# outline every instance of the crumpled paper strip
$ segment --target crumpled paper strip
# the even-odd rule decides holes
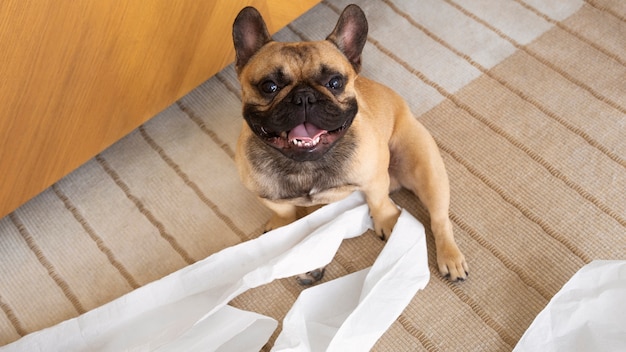
[[[294,223],[270,232],[256,239],[223,250],[205,259],[131,292],[109,303],[70,320],[32,334],[4,347],[0,347],[0,351],[236,351],[258,351],[267,341],[278,324],[273,319],[227,306],[228,302],[241,293],[280,278],[288,277],[324,266],[331,261],[343,239],[361,235],[372,226],[367,206],[362,193],[355,193],[342,201],[329,205]],[[404,211],[390,240],[366,277],[363,271],[304,291],[315,290],[325,301],[328,309],[342,312],[335,332],[323,341],[305,331],[303,336],[291,334],[288,341],[308,341],[309,347],[316,343],[331,349],[346,351],[345,346],[366,350],[378,339],[406,306],[419,288],[423,288],[428,282],[425,244],[423,226]],[[335,285],[341,285],[339,296],[356,298],[347,304],[341,304],[334,298],[329,298]],[[286,321],[283,330],[291,332],[290,323]],[[305,304],[300,309],[316,311]],[[363,344],[353,345],[362,338]],[[315,341],[310,343],[309,337],[315,337]]]
[[[575,274],[552,299],[536,318],[522,337],[513,352],[539,351],[546,352],[566,351],[571,352],[584,351],[621,352],[626,351],[626,261],[606,261],[598,260],[586,265]]]
[[[303,291],[283,321],[283,329],[271,351],[368,351],[397,318],[412,299],[417,291],[425,287],[430,277],[428,266],[424,227],[404,209],[388,242],[372,267]]]

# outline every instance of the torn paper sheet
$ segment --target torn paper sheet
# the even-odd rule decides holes
[[[255,313],[242,311],[226,305],[230,300],[249,289],[268,283],[279,278],[289,277],[326,265],[331,261],[343,239],[361,235],[372,227],[369,211],[362,194],[356,193],[342,201],[329,205],[294,223],[270,232],[256,239],[223,250],[205,259],[131,292],[109,303],[70,320],[32,334],[4,347],[0,347],[0,351],[246,351],[258,351],[268,340],[278,323],[274,320]],[[417,290],[424,287],[428,281],[425,243],[423,226],[404,211],[389,241],[371,270],[314,287],[317,293],[326,299],[326,308],[342,314],[324,340],[314,341],[344,351],[350,350],[343,346],[362,347],[356,350],[367,350],[383,334],[409,302]],[[307,344],[311,336],[308,331],[301,331],[302,335],[287,320],[283,329],[288,332],[288,341],[296,341],[296,346]],[[355,298],[346,305],[331,297],[337,285],[342,285],[341,295]],[[288,342],[275,350],[298,349]],[[314,311],[305,304],[299,303],[295,310]],[[360,345],[353,345],[358,340],[365,341]]]
[[[522,337],[513,351],[518,352],[529,352],[539,351],[552,352],[561,351],[573,352],[584,351],[621,352],[626,351],[626,261],[594,261],[578,271],[552,299],[536,318]]]
[[[429,281],[430,273],[428,268],[424,226],[407,212],[403,211],[388,242],[372,267],[303,291],[283,321],[283,329],[276,341],[272,351],[368,351],[397,318],[412,299],[417,291],[424,288]]]

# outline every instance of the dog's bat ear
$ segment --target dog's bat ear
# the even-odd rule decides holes
[[[260,13],[253,7],[246,7],[240,11],[233,24],[233,40],[236,53],[236,57],[235,66],[238,73],[247,63],[250,59],[262,46],[271,41],[271,37],[268,31],[265,23]]]
[[[361,54],[364,46],[367,40],[368,26],[367,20],[363,11],[358,5],[351,4],[344,9],[332,33],[326,39],[334,43],[344,54],[358,73],[361,66]]]

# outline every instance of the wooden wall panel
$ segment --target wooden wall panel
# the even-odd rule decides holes
[[[319,0],[278,0],[256,1],[248,0],[178,1],[156,0],[137,1],[79,0],[2,0],[0,8],[0,218],[46,188],[165,108],[231,62],[234,56],[231,37],[232,20],[244,5],[254,5],[262,12],[273,33],[313,6]]]

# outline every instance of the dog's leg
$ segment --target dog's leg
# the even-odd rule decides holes
[[[384,240],[391,235],[392,230],[395,225],[400,214],[400,210],[398,208],[389,197],[389,191],[391,179],[388,170],[383,167],[377,167],[376,171],[372,174],[368,182],[366,182],[362,190],[365,194],[366,199],[374,225],[374,229],[377,235]],[[377,151],[379,154],[379,162],[382,166],[388,164],[390,155],[385,145],[380,145]]]
[[[265,230],[266,232],[289,224],[295,221],[299,216],[304,216],[318,209],[321,206],[315,206],[307,208],[301,208],[291,204],[285,203],[278,203],[265,199],[261,198],[261,200],[268,208],[274,212],[272,218],[266,223]],[[309,286],[322,279],[325,272],[325,266],[302,274],[296,275],[296,279],[300,285]]]
[[[291,204],[285,203],[279,203],[268,200],[269,199],[260,198],[264,205],[268,207],[274,213],[271,219],[266,223],[265,228],[266,232],[289,224],[297,220],[297,206]]]
[[[449,216],[450,192],[448,177],[438,148],[434,140],[425,127],[411,116],[400,120],[399,125],[394,135],[391,147],[394,155],[390,170],[403,186],[414,192],[429,211],[436,248],[438,268],[442,275],[449,277],[452,281],[463,280],[467,277],[469,270],[464,256],[459,249],[454,239],[452,225]]]
[[[374,229],[377,235],[379,236],[384,240],[390,236],[393,228],[395,225],[400,214],[400,210],[398,208],[389,197],[388,181],[383,188],[385,192],[382,192],[378,189],[374,189],[364,190],[372,219],[374,224]]]

